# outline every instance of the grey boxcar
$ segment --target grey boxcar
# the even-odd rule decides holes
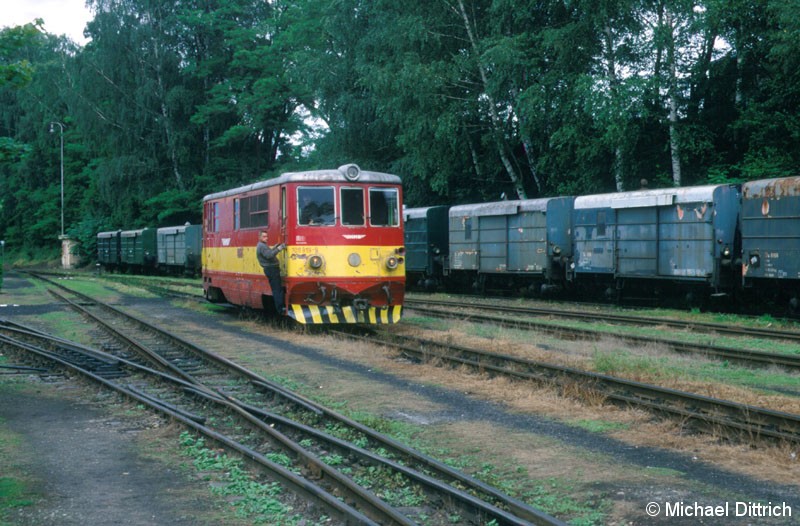
[[[780,298],[789,299],[790,305],[794,310],[798,309],[798,295],[800,291],[800,177],[763,180],[745,183],[742,188],[741,230],[742,242],[742,273],[743,285],[748,288],[758,288],[760,294],[775,295]]]
[[[713,287],[712,292],[730,291],[734,284],[733,261],[737,248],[737,223],[740,194],[737,185],[710,185],[697,187],[673,188],[584,196],[575,199],[573,217],[575,258],[572,277],[580,283],[601,283],[607,287],[613,284],[618,295],[626,284],[644,280],[661,280]]]
[[[177,272],[192,275],[199,273],[201,269],[202,235],[202,226],[187,224],[182,226],[163,227],[157,229],[157,262],[159,267],[169,272]]]
[[[434,288],[440,284],[443,276],[445,263],[448,253],[448,206],[435,206],[430,207],[407,209],[403,211],[406,279],[407,285],[418,285],[428,289]]]
[[[449,214],[450,268],[454,271],[464,271],[475,287],[481,289],[495,282],[505,288],[509,283],[537,292],[550,285],[559,285],[565,274],[565,265],[571,257],[571,246],[569,238],[572,204],[575,199],[570,196],[528,200],[506,201],[473,205],[464,205],[451,208]]]

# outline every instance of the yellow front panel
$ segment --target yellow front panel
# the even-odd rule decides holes
[[[309,278],[332,277],[375,277],[404,276],[405,272],[404,262],[400,262],[395,270],[391,270],[386,267],[386,259],[397,255],[395,250],[402,247],[390,246],[386,247],[346,246],[290,246],[277,257],[281,262],[282,274],[286,277],[304,277]],[[256,247],[211,247],[202,249],[206,268],[210,271],[261,274],[262,270],[256,259]],[[314,255],[320,255],[325,262],[319,270],[311,269],[308,265],[308,259]],[[350,262],[356,263],[356,259],[360,261],[354,266]]]
[[[346,246],[293,246],[288,248],[285,255],[285,269],[287,277],[305,277],[314,278],[324,276],[376,277],[391,276],[403,276],[405,272],[404,263],[399,263],[396,269],[391,270],[386,267],[386,259],[397,255],[395,246],[384,247]],[[319,270],[312,269],[308,264],[309,258],[315,255],[321,256],[325,262]]]

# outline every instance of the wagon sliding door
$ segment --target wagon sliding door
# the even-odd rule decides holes
[[[604,206],[600,208],[575,209],[574,219],[574,255],[576,260],[575,273],[599,273],[606,274],[615,272],[616,262],[614,258],[615,235],[616,231],[615,225],[616,217],[615,211]]]
[[[548,260],[547,247],[547,230],[546,215],[544,211],[528,210],[512,216],[508,216],[508,270],[512,272],[529,272],[542,273],[547,267]]]
[[[507,215],[479,216],[480,241],[479,270],[483,273],[489,273],[506,272],[508,257]]]
[[[741,228],[742,232],[743,254],[745,263],[743,277],[748,281],[752,278],[772,279],[785,284],[789,280],[800,280],[800,177],[783,178],[748,182],[743,185]]]
[[[405,238],[406,260],[406,272],[425,272],[428,268],[428,246],[429,248],[427,208],[411,216],[405,213],[404,234]]]
[[[470,214],[472,212],[463,212],[455,207],[450,211],[449,222],[450,264],[452,269],[457,270],[473,271],[478,270],[478,239],[477,218]]]
[[[619,276],[640,276],[651,277],[656,275],[657,269],[658,219],[657,209],[653,207],[645,207],[641,208],[617,209],[616,258],[616,271]]]
[[[714,256],[712,252],[714,245],[713,206],[709,203],[697,203],[679,203],[659,209],[659,251],[658,272],[660,276],[694,277],[703,278],[714,275]]]

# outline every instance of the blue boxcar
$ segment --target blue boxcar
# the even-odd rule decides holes
[[[541,199],[497,202],[473,205],[464,205],[451,208],[449,214],[450,268],[454,271],[465,271],[475,288],[482,289],[495,283],[505,289],[510,284],[536,292],[552,285],[560,285],[565,274],[565,265],[572,255],[569,237],[573,197],[557,197]]]
[[[756,181],[745,183],[742,188],[741,230],[742,242],[742,273],[743,285],[748,288],[759,288],[762,295],[766,293],[790,300],[790,305],[794,310],[798,309],[798,292],[800,292],[800,177],[785,178]]]
[[[108,269],[114,269],[120,266],[121,260],[120,235],[120,231],[109,231],[107,232],[101,232],[97,234],[97,260],[99,264]]]
[[[417,285],[432,289],[441,283],[444,271],[444,266],[448,251],[448,206],[434,206],[432,207],[407,209],[403,211],[406,279],[407,285]]]
[[[635,283],[639,280],[667,280],[692,285],[708,285],[715,292],[730,291],[734,285],[733,260],[738,249],[737,226],[740,193],[737,185],[711,185],[698,187],[672,188],[586,196],[575,198],[573,217],[575,258],[572,277],[580,283],[598,282],[607,287],[613,285],[619,294],[626,282]]]
[[[156,230],[149,228],[143,228],[145,229],[121,231],[120,238],[121,267],[127,270],[136,271],[146,271],[155,269],[157,262],[157,247]]]
[[[159,268],[168,272],[183,273],[190,275],[198,274],[201,270],[202,238],[202,226],[188,224],[181,226],[163,227],[157,229],[157,263]]]

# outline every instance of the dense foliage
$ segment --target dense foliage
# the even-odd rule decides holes
[[[331,167],[354,161],[366,169],[392,172],[404,177],[408,205],[469,202],[519,196],[533,197],[634,189],[646,178],[651,186],[684,185],[795,175],[800,151],[800,8],[796,0],[440,0],[409,2],[388,0],[88,0],[96,16],[85,28],[90,40],[84,47],[40,30],[41,21],[0,30],[0,235],[10,247],[51,245],[60,232],[60,137],[63,124],[66,231],[89,241],[97,230],[199,222],[202,195],[300,168]]]

